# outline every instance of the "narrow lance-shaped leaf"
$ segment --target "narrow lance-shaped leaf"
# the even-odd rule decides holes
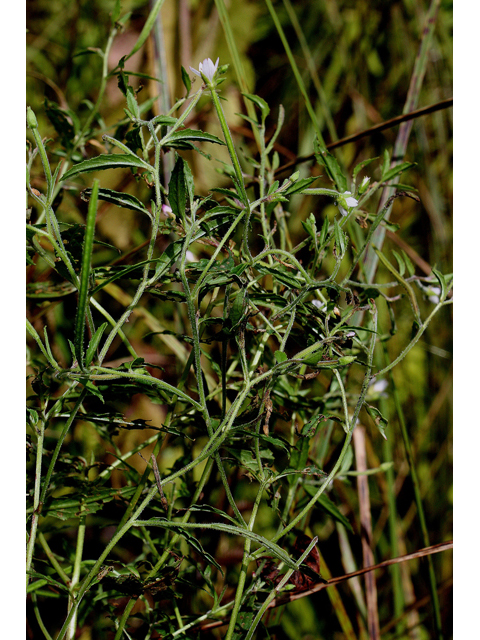
[[[378,159],[378,157],[374,157],[374,158],[367,159],[361,162],[356,165],[353,171],[353,179],[355,183],[356,179],[356,178],[358,174],[361,170],[367,166],[372,162]]]
[[[146,214],[151,217],[150,213],[144,206],[141,201],[131,194],[120,192],[108,189],[100,188],[98,194],[98,198],[116,205],[117,206]],[[81,192],[81,199],[87,201],[91,198],[92,189],[88,188]]]
[[[152,171],[152,167],[137,156],[133,154],[102,154],[79,163],[74,166],[62,176],[61,180],[65,180],[82,173],[95,172],[95,171],[118,168],[128,167],[132,168],[137,167],[145,170]]]
[[[172,143],[186,141],[206,141],[222,145],[226,144],[216,136],[202,131],[189,129],[185,129],[181,130],[178,130],[168,134],[160,141],[163,146],[173,146]]]
[[[85,365],[88,367],[91,363],[100,342],[102,336],[109,323],[105,322],[97,329],[95,333],[92,337],[88,346],[85,359]]]
[[[185,180],[185,171],[184,166],[185,162],[182,157],[177,155],[175,165],[170,179],[168,197],[170,205],[175,216],[181,220],[185,227],[185,213],[187,198]]]
[[[324,147],[320,143],[317,137],[315,138],[314,145],[314,151],[317,162],[326,169],[327,174],[334,183],[339,191],[343,193],[347,188],[347,182],[345,177],[336,158]]]
[[[164,0],[157,0],[148,17],[138,39],[130,53],[125,57],[125,61],[126,60],[133,56],[143,45],[146,41],[150,32],[153,28],[157,17],[163,4]]]
[[[266,538],[247,529],[240,527],[217,522],[214,526],[210,523],[186,523],[169,521],[162,518],[152,518],[148,520],[138,520],[133,523],[133,526],[156,526],[168,529],[178,530],[182,536],[185,531],[199,529],[211,529],[215,526],[215,530],[248,538],[260,545],[263,546],[277,558],[282,561],[288,566],[297,570],[297,565],[281,547]]]
[[[266,101],[258,96],[253,94],[243,93],[242,95],[249,100],[256,104],[261,111],[262,123],[263,123],[270,112],[270,108]]]
[[[78,305],[75,326],[75,354],[79,365],[82,370],[84,369],[84,357],[83,348],[89,285],[93,245],[99,186],[99,181],[95,180],[93,184],[92,193],[88,208],[87,221],[85,232],[81,271],[80,285],[78,297]]]
[[[397,176],[401,174],[406,170],[416,165],[416,163],[408,162],[403,162],[385,171],[382,176],[381,181],[384,182],[388,181]]]
[[[336,219],[334,221],[334,231],[335,243],[338,251],[342,256],[345,251],[346,247],[345,235],[342,229],[338,223]]]
[[[181,68],[182,81],[187,91],[187,97],[190,93],[191,85],[191,81],[189,76],[187,72],[183,66]]]
[[[386,435],[385,430],[388,424],[388,421],[377,408],[369,404],[365,403],[365,408],[368,413],[372,419],[375,425],[379,431],[383,438],[387,439]]]

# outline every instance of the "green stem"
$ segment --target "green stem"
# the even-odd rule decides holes
[[[76,417],[77,413],[87,394],[87,390],[83,389],[77,400],[77,401],[69,416],[59,437],[46,474],[40,499],[42,506],[45,501],[46,496],[50,482],[51,477],[63,443],[66,436],[70,428]]]
[[[393,465],[386,470],[385,475],[387,487],[388,515],[389,540],[391,547],[391,553],[392,557],[396,557],[400,556],[398,530],[399,524],[396,500],[395,483],[395,473]],[[405,634],[405,622],[403,619],[405,605],[405,601],[400,568],[398,564],[394,564],[389,568],[392,578],[392,585],[394,609],[394,618],[399,620],[396,630],[399,637]],[[393,440],[396,434],[391,431],[388,438],[383,441],[384,460],[389,461],[393,460],[394,456],[393,450],[394,446]],[[389,417],[387,403],[385,398],[379,398],[379,406],[383,415]],[[384,358],[387,354],[386,344],[382,342]],[[377,363],[380,362],[381,354],[377,358]]]
[[[35,615],[37,622],[46,640],[53,640],[49,633],[43,622],[38,606],[37,596],[35,592],[32,592],[31,597]]]
[[[239,51],[235,41],[224,0],[214,0],[222,26],[232,60],[238,84],[241,90],[242,94],[249,94],[249,89],[245,80],[246,76],[241,60]],[[252,102],[243,96],[244,102],[248,116],[254,121],[257,121],[256,111]],[[254,127],[252,128],[258,148],[260,148],[259,130]]]
[[[39,541],[43,549],[49,560],[59,576],[66,585],[70,584],[70,579],[61,566],[53,553],[50,548],[44,534],[40,531],[37,535]]]
[[[84,545],[85,535],[85,526],[86,516],[81,516],[79,526],[78,525],[76,550],[72,579],[70,583],[71,594],[68,605],[69,609],[73,606],[75,601],[74,594],[76,586],[79,581],[81,566]],[[74,640],[75,636],[77,616],[78,611],[76,611],[71,620],[66,636],[67,640]]]
[[[252,258],[248,244],[248,231],[250,222],[251,212],[250,203],[245,188],[243,175],[229,128],[218,96],[215,90],[214,84],[209,83],[210,94],[221,126],[224,137],[234,170],[236,178],[236,184],[240,191],[240,197],[245,209],[245,225],[244,232],[243,247],[246,252],[250,261]]]
[[[430,314],[425,320],[414,337],[396,359],[388,365],[379,371],[375,373],[376,378],[381,376],[395,367],[400,361],[404,359],[409,352],[415,345],[423,334],[436,313],[445,305],[450,303],[441,300],[434,308]]]
[[[289,44],[288,40],[284,32],[277,14],[272,4],[271,0],[265,0],[273,20],[278,33],[280,37],[296,80],[299,89],[305,101],[305,104],[313,126],[321,146],[325,147],[326,145],[318,125],[318,120],[312,105],[310,99]]]
[[[415,461],[413,451],[404,416],[403,410],[395,383],[393,375],[389,375],[396,412],[400,426],[413,486],[415,502],[417,510],[424,547],[430,547],[430,541],[421,494],[420,483],[417,474]],[[432,556],[428,554],[427,559],[429,578],[429,583],[434,615],[434,627],[437,640],[443,640],[443,636],[440,607],[436,583],[435,573]],[[385,353],[387,361],[389,356]]]
[[[241,568],[237,586],[234,604],[225,640],[232,640],[238,615],[239,613],[245,585],[248,567],[250,563],[251,540],[246,537],[244,545],[244,550]],[[264,485],[261,485],[257,494],[248,526],[248,530],[252,531],[258,511],[263,493]]]
[[[30,571],[33,559],[33,552],[35,544],[36,535],[41,508],[40,494],[41,480],[41,469],[42,465],[43,449],[45,426],[44,417],[42,416],[36,426],[35,429],[37,436],[37,449],[36,454],[35,477],[33,508],[31,527],[30,533],[27,546],[27,554],[26,569],[27,573],[26,582],[28,588],[29,578],[28,571]]]

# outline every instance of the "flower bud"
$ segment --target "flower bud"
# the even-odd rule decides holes
[[[30,129],[37,129],[38,125],[37,120],[35,114],[31,108],[27,106],[27,124]]]
[[[368,189],[371,177],[364,177],[360,186],[359,185],[358,194],[361,195]]]

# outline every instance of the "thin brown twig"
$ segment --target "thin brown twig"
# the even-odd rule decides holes
[[[351,135],[334,142],[331,142],[325,145],[330,150],[357,141],[372,134],[391,128],[408,121],[453,106],[453,97],[428,106],[406,113],[383,122],[363,131]],[[306,156],[300,156],[278,168],[275,173],[275,176],[299,164],[310,160],[314,158],[314,154],[310,154]]]
[[[274,608],[313,594],[331,586],[345,581],[357,576],[363,575],[371,571],[383,568],[415,559],[446,551],[453,548],[453,539],[449,541],[423,548],[415,552],[383,561],[375,565],[369,566],[347,574],[329,579],[326,583],[321,583],[308,590],[289,594],[275,599],[269,604],[269,608]],[[200,630],[203,631],[222,626],[228,624],[228,620],[220,620],[200,626]]]

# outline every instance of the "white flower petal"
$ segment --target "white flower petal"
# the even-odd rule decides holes
[[[211,82],[218,68],[219,57],[214,65],[213,61],[209,58],[205,58],[202,62],[199,63],[199,67],[198,71],[190,67],[191,71],[197,75],[201,77],[202,74],[207,78],[209,82]]]
[[[350,207],[356,207],[358,204],[358,200],[353,197],[347,197],[346,200],[346,204]]]

